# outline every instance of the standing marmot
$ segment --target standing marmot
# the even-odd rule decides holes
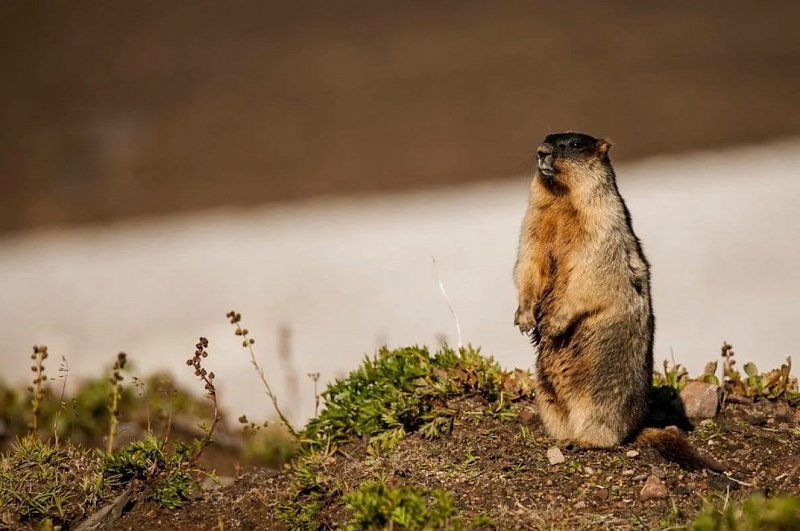
[[[688,468],[707,467],[718,470],[720,466],[702,457],[690,446],[684,434],[674,426],[664,429],[644,428],[647,411],[647,393],[652,384],[654,321],[651,303],[649,266],[632,228],[629,213],[618,190],[608,153],[612,143],[580,133],[549,134],[537,150],[537,168],[531,185],[529,203],[521,230],[515,276],[519,304],[514,322],[538,344],[537,375],[537,402],[546,431],[555,439],[582,447],[608,448],[630,439],[656,447],[662,455]]]

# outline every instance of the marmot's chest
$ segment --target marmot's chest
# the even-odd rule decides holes
[[[587,236],[582,218],[574,207],[568,204],[553,204],[541,210],[534,229],[535,250],[537,265],[541,273],[549,276],[553,275],[555,269],[569,269],[569,265],[586,248]]]

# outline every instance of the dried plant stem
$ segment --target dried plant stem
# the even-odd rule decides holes
[[[298,437],[299,435],[281,410],[278,403],[277,397],[273,392],[266,378],[263,369],[258,365],[252,345],[256,342],[248,336],[248,329],[241,327],[241,314],[231,310],[227,315],[232,323],[236,328],[235,334],[243,338],[242,345],[248,349],[250,356],[251,362],[259,376],[266,390],[267,395],[270,399],[277,414],[287,429],[293,436]]]
[[[35,375],[33,382],[33,386],[29,387],[29,390],[32,394],[32,412],[31,433],[35,435],[38,431],[38,421],[44,394],[42,383],[46,380],[44,362],[48,356],[47,346],[33,346],[33,353],[30,358],[34,360],[34,365],[30,368]]]
[[[66,403],[64,399],[69,369],[68,363],[65,357],[62,354],[62,363],[58,370],[63,374],[59,377],[62,379],[62,385],[59,400],[59,406],[55,414],[53,422],[53,431],[56,447],[59,443],[58,432],[58,424],[61,411],[66,408]]]
[[[111,378],[108,380],[111,384],[111,390],[110,394],[111,400],[110,411],[111,415],[107,451],[111,453],[114,447],[114,440],[116,436],[119,422],[119,405],[122,392],[122,387],[121,383],[123,380],[122,371],[127,363],[127,358],[125,352],[120,352],[114,365]]]
[[[189,462],[192,465],[196,464],[202,456],[207,446],[211,444],[214,431],[220,419],[218,403],[215,386],[213,382],[215,374],[202,367],[202,360],[210,355],[207,350],[208,342],[207,338],[201,337],[196,345],[196,350],[194,356],[186,361],[187,365],[194,367],[195,371],[195,375],[203,381],[205,385],[206,397],[212,402],[213,408],[213,418],[212,423],[203,436],[196,452]]]
[[[436,272],[440,290],[445,300],[448,305],[455,322],[456,331],[457,347],[459,350],[463,348],[461,327],[459,318],[453,305],[446,291],[443,281],[441,277],[435,257],[432,257],[432,259]]]
[[[113,451],[114,440],[117,432],[118,417],[112,413],[111,417],[107,450],[109,453]],[[113,411],[118,409],[118,393],[112,393],[112,400],[111,407]]]
[[[315,409],[314,414],[314,418],[318,417],[318,413],[320,402],[320,395],[318,389],[318,383],[320,376],[320,372],[315,372],[311,373],[308,373],[308,377],[312,379],[314,388]]]
[[[214,389],[206,394],[213,405],[213,419],[200,444],[197,453],[191,458],[190,462],[193,466],[201,458],[207,446],[211,444],[214,431],[220,419],[217,397]],[[209,381],[204,377],[202,378],[208,385]]]

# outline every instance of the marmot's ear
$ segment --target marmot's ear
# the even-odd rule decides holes
[[[608,139],[601,139],[598,143],[597,149],[600,155],[606,155],[612,146],[614,144]]]

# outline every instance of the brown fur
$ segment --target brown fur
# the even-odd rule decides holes
[[[628,211],[619,193],[608,154],[610,142],[575,133],[549,135],[538,149],[537,169],[531,184],[528,208],[521,229],[515,275],[519,303],[514,322],[538,343],[537,374],[537,401],[544,426],[553,438],[582,447],[609,448],[639,436],[638,441],[664,451],[666,457],[680,455],[678,462],[691,468],[710,464],[696,453],[679,430],[643,428],[647,411],[647,393],[652,383],[654,319],[651,304],[649,266],[632,228]]]

